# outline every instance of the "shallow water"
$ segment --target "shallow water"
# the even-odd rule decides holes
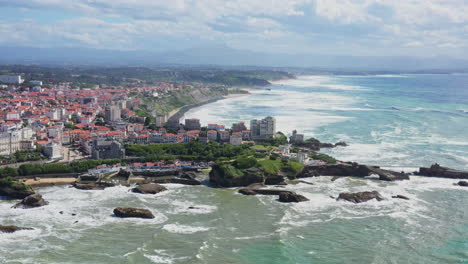
[[[269,263],[413,263],[417,264],[468,263],[468,189],[453,185],[458,180],[412,177],[410,181],[390,182],[345,178],[331,182],[329,176],[305,179],[315,185],[300,183],[286,188],[308,197],[311,201],[294,204],[277,203],[275,196],[242,196],[234,189],[215,189],[204,186],[186,186],[167,184],[169,190],[155,195],[145,195],[128,192],[129,188],[120,186],[98,191],[86,191],[63,187],[48,187],[38,190],[50,204],[41,208],[29,209],[12,209],[13,201],[0,200],[0,223],[36,228],[31,231],[22,231],[12,234],[0,234],[0,263]],[[279,130],[290,132],[294,128],[325,141],[346,140],[351,146],[328,151],[339,158],[412,171],[420,165],[428,165],[436,161],[444,165],[464,169],[468,168],[468,113],[468,76],[372,76],[307,77],[272,86],[272,91],[263,90],[255,91],[254,95],[220,101],[191,111],[188,115],[228,125],[235,121],[262,117],[268,114],[277,116]],[[378,190],[387,200],[355,204],[333,199],[341,192]],[[121,219],[111,216],[114,207],[135,207],[151,209],[156,219]],[[406,195],[410,200],[391,199],[396,194]]]

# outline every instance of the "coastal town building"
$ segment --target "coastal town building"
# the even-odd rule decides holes
[[[13,84],[22,84],[24,81],[20,75],[0,75],[0,83]]]
[[[122,144],[119,142],[115,140],[108,140],[96,139],[93,141],[92,148],[92,152],[91,154],[93,159],[121,159],[125,157],[125,150]]]
[[[246,128],[248,127],[246,127],[244,122],[241,122],[237,123],[233,123],[231,128],[232,132],[240,132],[248,129]]]
[[[167,115],[159,114],[157,116],[156,114],[155,123],[156,127],[164,127],[166,125],[167,119]]]
[[[185,127],[184,125],[185,130],[200,130],[201,128],[200,119],[194,118],[190,119],[185,119]]]
[[[304,134],[299,134],[298,135],[297,130],[293,130],[292,136],[290,136],[290,143],[293,144],[303,143],[304,141]]]
[[[121,109],[116,105],[111,105],[106,108],[106,120],[112,122],[120,121],[121,119]]]
[[[61,143],[54,141],[50,141],[44,148],[44,154],[50,159],[61,159],[62,157],[62,147]]]
[[[265,118],[260,120],[255,119],[250,121],[250,128],[253,140],[262,140],[269,139],[273,138],[276,133],[276,119],[273,117],[269,116]]]
[[[231,135],[230,140],[230,144],[236,146],[241,145],[242,143],[242,133],[240,132],[235,132]]]

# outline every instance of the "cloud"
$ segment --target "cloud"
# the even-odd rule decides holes
[[[467,57],[464,51],[468,46],[467,32],[468,28],[468,4],[463,0],[408,0],[402,1],[386,0],[184,0],[31,0],[0,0],[0,8],[18,9],[23,12],[0,18],[0,43],[14,45],[59,46],[65,45],[117,49],[170,49],[176,46],[183,48],[209,42],[225,43],[235,48],[281,52],[309,53],[326,51],[332,53],[366,52],[370,55],[376,55],[380,52],[390,50],[394,53],[425,55],[430,56],[436,52]],[[61,14],[56,21],[49,21],[37,16],[41,12]],[[32,10],[38,12],[31,15]]]

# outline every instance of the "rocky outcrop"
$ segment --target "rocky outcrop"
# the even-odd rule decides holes
[[[151,211],[147,210],[148,209],[128,208],[123,208],[119,207],[114,209],[113,213],[118,217],[127,218],[137,218],[150,219],[155,218]]]
[[[301,195],[294,193],[284,192],[279,194],[279,201],[285,203],[287,203],[296,202],[294,203],[306,201],[310,200]]]
[[[265,179],[263,172],[256,168],[246,169],[242,176],[238,176],[232,177],[225,175],[221,169],[219,169],[214,165],[209,175],[209,179],[211,183],[217,186],[222,187],[237,187],[248,186],[255,183],[263,183]]]
[[[264,185],[286,185],[284,177],[280,175],[269,175],[265,177]]]
[[[132,192],[136,193],[147,194],[156,194],[167,190],[167,188],[161,185],[157,184],[142,184],[132,189]]]
[[[77,189],[84,190],[102,190],[109,187],[113,187],[116,185],[112,183],[102,182],[94,182],[92,183],[76,183],[72,184],[73,187]]]
[[[314,165],[309,166],[305,166],[302,170],[296,177],[300,178],[322,176],[328,176],[339,177],[344,177],[348,176],[357,177],[365,177],[370,176],[373,174],[378,175],[381,180],[389,181],[402,180],[409,179],[409,175],[404,173],[400,173],[388,170],[381,169],[378,167],[356,164],[358,163],[340,163],[338,164]]]
[[[456,184],[459,186],[468,187],[468,182],[466,181],[460,181]]]
[[[348,193],[340,193],[337,199],[338,200],[344,200],[355,203],[360,203],[375,199],[378,201],[381,201],[385,199],[376,191],[370,191],[372,192],[366,191],[364,191],[366,192]]]
[[[159,178],[151,179],[151,182],[160,184],[169,183],[177,184],[190,185],[201,185],[201,182],[195,179],[181,178],[175,177],[171,177],[169,178]]]
[[[421,167],[416,175],[431,177],[449,178],[458,179],[468,179],[468,172],[459,170],[452,169],[445,167],[443,167],[438,164],[434,164],[429,168]]]
[[[334,144],[332,143],[325,143],[321,142],[317,139],[313,138],[310,138],[301,143],[296,143],[293,145],[297,146],[307,148],[313,151],[318,151],[322,148],[332,148],[340,146],[342,146],[344,147],[349,145],[341,141]]]
[[[411,200],[409,198],[403,195],[394,195],[396,196],[392,196],[392,198],[398,199]]]
[[[33,194],[31,195],[26,197],[19,203],[12,207],[17,208],[21,208],[25,209],[30,208],[40,207],[48,204],[48,202],[44,200],[40,194]]]
[[[20,227],[12,225],[0,225],[0,233],[13,233],[17,231],[24,230],[33,230],[33,228],[28,228]]]
[[[265,186],[264,185],[259,184],[255,184],[248,186],[249,187],[239,189],[238,192],[244,195],[278,195],[279,197],[279,202],[285,202],[283,203],[309,201],[308,200],[307,198],[303,196],[287,190],[269,189],[263,189],[261,188]]]
[[[14,182],[10,182],[6,183],[0,183],[0,196],[4,196],[15,199],[23,199],[26,197],[35,193],[32,188],[23,184],[24,183]]]

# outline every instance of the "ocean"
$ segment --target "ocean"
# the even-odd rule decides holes
[[[169,190],[153,196],[131,193],[128,187],[119,186],[99,191],[86,191],[57,186],[38,189],[50,205],[33,209],[11,209],[15,201],[0,200],[0,224],[13,224],[36,229],[9,234],[0,234],[0,263],[266,263],[270,264],[281,263],[412,263],[417,264],[468,263],[468,189],[453,185],[458,180],[417,177],[413,175],[409,181],[389,182],[349,178],[342,178],[332,182],[328,176],[304,179],[313,185],[302,183],[286,187],[307,197],[311,201],[294,204],[277,203],[275,196],[242,196],[234,189],[218,189],[201,186],[166,185]],[[190,110],[185,117],[199,117],[203,123],[217,123],[229,126],[234,122],[273,115],[277,117],[277,129],[289,135],[294,128],[308,137],[315,137],[324,142],[346,141],[348,146],[323,151],[341,160],[352,161],[399,170],[413,171],[420,166],[428,166],[436,162],[442,165],[460,169],[468,169],[468,75],[448,75],[315,76],[301,76],[294,80],[277,81],[267,89],[252,90],[251,95],[227,99]],[[380,202],[371,201],[359,205],[333,199],[341,192],[367,191],[378,190],[386,199]],[[112,209],[118,206],[148,208],[156,215],[155,219],[120,219],[112,216]],[[396,194],[406,195],[410,200],[391,199]]]

